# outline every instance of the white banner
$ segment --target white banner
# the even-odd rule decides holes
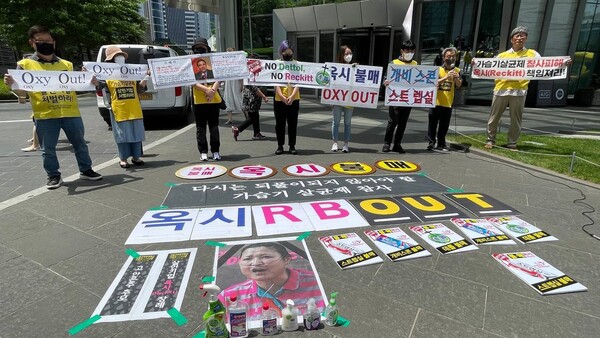
[[[385,106],[422,107],[435,108],[437,92],[436,84],[439,74],[439,67],[435,66],[401,65],[389,64],[387,71],[387,80],[390,81],[385,92]]]
[[[240,79],[247,79],[249,75],[246,65],[247,63],[245,53],[241,51],[233,52],[201,54],[162,58],[150,59],[148,61],[154,86],[159,89],[188,85],[192,85],[199,82],[201,83]]]
[[[521,58],[473,58],[472,78],[483,79],[497,79],[520,80],[546,80],[565,79],[568,73],[566,61],[571,58],[568,56],[559,56],[555,57]]]
[[[95,87],[91,82],[94,74],[90,72],[66,71],[41,71],[19,70],[12,70],[8,69],[8,74],[12,75],[14,82],[10,88],[14,90],[37,91],[94,91]]]
[[[315,88],[321,88],[329,86],[331,76],[328,67],[322,63],[313,63],[293,61],[278,61],[268,60],[248,59],[247,67],[250,72],[250,76],[246,84],[262,86],[277,86],[289,84],[294,87]]]
[[[82,62],[87,71],[95,74],[98,80],[121,80],[140,81],[147,75],[148,66],[140,64],[124,64],[122,65],[114,63],[104,62]]]
[[[382,67],[356,65],[333,63],[326,63],[326,67],[330,70],[330,83],[329,88],[324,88],[321,95],[321,103],[325,104],[371,108],[376,108],[377,104],[383,69]]]

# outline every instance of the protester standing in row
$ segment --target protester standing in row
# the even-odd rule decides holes
[[[225,102],[226,106],[227,120],[225,123],[227,126],[233,124],[233,113],[243,112],[242,105],[242,94],[243,80],[228,80],[224,82],[224,89],[223,98]],[[234,49],[230,47],[225,51],[233,53]]]
[[[331,148],[333,152],[338,152],[338,143],[339,127],[342,113],[344,117],[344,144],[342,150],[345,154],[349,152],[349,144],[351,133],[351,120],[353,112],[353,107],[337,105],[333,105],[332,108],[333,117],[332,126],[332,134],[333,144]],[[341,45],[338,53],[337,62],[350,64],[353,58],[352,51],[347,45]]]
[[[389,116],[384,138],[384,144],[382,150],[384,152],[394,151],[400,153],[405,153],[404,149],[402,148],[401,143],[411,111],[411,107],[391,106],[389,108]],[[391,62],[396,65],[419,65],[413,58],[415,53],[416,45],[410,40],[406,40],[401,45],[401,54],[398,59],[395,59]],[[389,79],[383,82],[385,86],[389,85]]]
[[[275,127],[278,146],[275,153],[277,155],[282,154],[284,150],[286,125],[287,123],[288,135],[289,154],[297,155],[297,150],[295,149],[298,118],[300,97],[299,91],[299,87],[292,87],[289,83],[285,86],[279,86],[275,87],[274,115],[276,120]],[[293,60],[293,50],[287,40],[281,42],[279,49],[280,60],[289,62]]]
[[[221,160],[221,156],[219,152],[220,145],[219,124],[219,109],[222,99],[218,91],[220,84],[219,80],[212,83],[203,81],[202,83],[197,83],[193,86],[194,112],[196,127],[196,132],[197,146],[200,153],[202,161],[208,161],[208,144],[206,134],[208,125],[210,136],[210,149],[213,155],[213,159],[217,161]],[[206,61],[201,58],[196,61],[197,68],[196,78],[200,80],[205,80],[213,78],[212,71],[208,69]],[[206,38],[198,38],[192,48],[194,54],[203,54],[210,53],[211,51]]]
[[[268,97],[261,91],[259,87],[251,85],[245,85],[243,91],[243,98],[242,109],[247,118],[244,122],[237,126],[232,127],[233,136],[236,142],[238,139],[238,135],[252,124],[254,133],[252,139],[255,140],[262,140],[266,138],[260,131],[259,110],[260,110],[262,101],[266,103],[268,102]]]
[[[462,84],[460,76],[460,69],[455,65],[457,52],[456,48],[452,47],[444,48],[442,52],[444,63],[439,70],[439,79],[437,83],[437,92],[436,107],[429,109],[429,116],[428,131],[427,135],[429,143],[427,150],[433,151],[436,144],[436,135],[437,137],[437,150],[445,151],[449,151],[445,138],[448,131],[451,119],[452,110],[452,106],[454,98],[455,88],[460,88]]]
[[[48,175],[46,187],[51,190],[60,187],[63,182],[61,175],[59,162],[56,153],[56,148],[61,128],[72,145],[77,161],[81,179],[96,181],[102,179],[101,175],[92,169],[92,163],[84,136],[84,127],[78,105],[77,97],[75,91],[48,91],[46,92],[29,92],[37,132],[42,150],[43,166]],[[73,63],[55,56],[55,41],[49,29],[45,27],[36,25],[31,27],[28,31],[29,43],[36,52],[28,58],[21,60],[17,63],[17,69],[36,71],[73,71]],[[4,83],[10,87],[15,80],[8,74],[4,74]],[[18,97],[25,97],[25,91],[16,90]],[[94,76],[92,82],[95,86],[97,82]]]
[[[145,164],[140,158],[142,155],[142,143],[145,139],[145,133],[143,115],[138,92],[142,92],[146,90],[146,86],[147,78],[139,82],[135,81],[115,80],[99,81],[97,88],[104,92],[103,97],[107,98],[107,104],[110,108],[110,116],[113,134],[118,150],[120,160],[119,164],[121,168],[129,168],[128,158],[132,158],[133,165],[139,166]],[[106,47],[105,52],[106,55],[105,62],[115,63],[121,65],[125,65],[128,54],[122,51],[118,46],[111,45]]]

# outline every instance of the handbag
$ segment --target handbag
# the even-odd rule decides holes
[[[223,97],[220,92],[220,90],[217,90],[218,93],[221,98],[221,103],[220,101],[219,106],[220,110],[226,110],[227,108],[227,106]]]

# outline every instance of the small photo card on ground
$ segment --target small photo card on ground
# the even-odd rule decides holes
[[[382,263],[383,261],[375,251],[355,233],[348,233],[336,235],[319,237],[319,240],[328,253],[341,269],[345,269],[364,266],[373,264]]]

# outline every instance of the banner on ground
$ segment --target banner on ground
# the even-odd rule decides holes
[[[12,75],[14,82],[11,87],[12,90],[39,91],[94,91],[95,87],[92,83],[93,73],[89,72],[73,71],[47,71],[15,70],[9,69],[8,74]]]
[[[568,72],[566,61],[571,58],[568,56],[557,56],[553,57],[521,58],[473,58],[472,78],[483,79],[527,80],[547,80],[566,79]]]
[[[140,252],[137,258],[129,257],[104,295],[93,314],[103,317],[96,323],[105,322],[114,322],[132,320],[141,320],[170,317],[167,311],[172,308],[180,310],[191,272],[197,248],[186,249]]]
[[[219,299],[225,304],[229,304],[229,297],[236,296],[239,301],[248,305],[248,312],[249,328],[260,328],[263,302],[267,304],[281,316],[281,311],[286,305],[286,299],[292,299],[299,310],[299,314],[305,313],[309,299],[313,297],[320,314],[324,311],[327,300],[322,284],[308,249],[304,240],[298,240],[294,237],[284,237],[259,240],[250,240],[230,242],[223,242],[224,246],[216,247],[213,271],[215,272],[216,284],[223,290],[219,295]],[[281,288],[272,284],[277,280],[287,280],[287,284]],[[302,323],[301,316],[297,318]]]
[[[506,268],[539,293],[543,295],[567,293],[576,292],[587,291],[587,287],[579,283],[569,276],[565,274],[531,252],[525,252],[503,253],[493,253],[492,256]]]
[[[517,244],[505,234],[494,226],[488,221],[485,219],[476,219],[452,218],[451,222],[458,227],[460,231],[464,233],[471,241],[477,245],[502,245]]]
[[[527,222],[515,216],[504,216],[506,217],[487,218],[487,220],[500,229],[519,242],[524,244],[527,243],[534,243],[559,240],[557,238]]]
[[[409,229],[411,230],[433,247],[443,254],[455,253],[469,251],[478,249],[477,247],[441,223],[419,226],[410,226]]]
[[[319,237],[320,242],[324,246],[328,253],[341,269],[345,269],[369,265],[373,264],[382,263],[383,261],[375,251],[355,233],[347,233],[336,235]]]
[[[326,64],[292,61],[248,59],[247,66],[250,73],[247,84],[261,86],[274,86],[289,85],[293,87],[316,88],[321,88],[329,86],[331,78],[331,74]]]
[[[147,60],[150,68],[152,80],[155,88],[166,88],[210,82],[240,79],[246,79],[248,76],[248,70],[246,66],[246,58],[245,53],[241,51],[233,52],[214,53],[190,55],[163,58],[151,59]]]
[[[439,74],[439,67],[435,66],[405,65],[388,64],[387,77],[389,84],[386,88],[385,95],[385,106],[392,106],[419,107],[428,107],[432,108],[436,106],[437,89],[436,85]]]
[[[83,65],[88,72],[92,72],[98,80],[118,80],[141,81],[146,76],[148,68],[147,64],[119,64],[107,62],[83,62]]]
[[[321,95],[321,103],[325,104],[355,107],[377,108],[378,99],[383,69],[382,67],[356,65],[354,64],[326,63],[326,67],[330,70],[330,84],[328,88],[324,88]]]
[[[398,227],[390,228],[375,230],[370,230],[364,231],[365,235],[392,261],[397,261],[423,257],[427,257],[432,255],[423,246],[419,244]]]

